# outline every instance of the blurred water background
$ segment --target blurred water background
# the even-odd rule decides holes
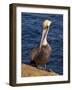
[[[21,35],[22,33],[21,37],[22,35],[21,39],[22,49],[21,48],[22,52],[22,63],[29,64],[30,62],[30,53],[31,49],[38,46],[40,42],[42,31],[43,27],[42,29],[42,24],[45,19],[51,20],[52,22],[51,27],[50,25],[50,29],[48,35],[48,41],[52,48],[52,53],[49,60],[47,64],[47,68],[50,69],[51,69],[61,75],[63,74],[63,15],[59,14],[46,14],[40,13],[42,14],[38,13],[28,13],[22,12],[21,15],[21,27],[22,31]]]

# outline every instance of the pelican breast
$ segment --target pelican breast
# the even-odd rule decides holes
[[[39,47],[35,48],[34,47],[31,51],[31,60],[35,62],[37,65],[44,64],[48,62],[48,58],[49,58],[52,50],[50,46],[51,45],[45,45],[47,46],[42,46],[41,49],[41,51],[39,51]]]

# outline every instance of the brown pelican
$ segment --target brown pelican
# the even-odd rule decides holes
[[[51,49],[52,51],[51,47],[47,41],[47,35],[49,31],[49,28],[51,24],[51,21],[49,20],[45,20],[43,23],[43,28],[42,35],[39,47],[35,48],[34,47],[31,51],[31,65],[38,67],[40,65],[41,65],[45,64],[45,68],[46,70],[46,63],[47,63],[49,58],[51,54]]]

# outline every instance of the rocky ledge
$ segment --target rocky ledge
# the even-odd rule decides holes
[[[39,76],[53,76],[58,75],[58,74],[51,70],[46,70],[37,68],[30,65],[24,64],[22,64],[21,69],[21,76],[24,77]]]

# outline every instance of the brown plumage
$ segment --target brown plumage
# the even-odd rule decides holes
[[[39,47],[37,48],[33,48],[31,52],[31,60],[35,62],[37,66],[38,65],[45,64],[48,62],[49,57],[51,54],[52,49],[51,48],[48,44],[47,46],[43,46],[41,47],[41,51],[39,51]]]
[[[49,58],[51,54],[52,48],[51,50],[51,46],[48,44],[47,40],[47,36],[49,29],[49,27],[51,23],[51,21],[47,20],[46,19],[43,23],[43,31],[41,40],[40,45],[39,47],[35,48],[32,49],[30,54],[31,58],[31,65],[38,67],[36,66],[41,65],[42,65],[47,63]]]

